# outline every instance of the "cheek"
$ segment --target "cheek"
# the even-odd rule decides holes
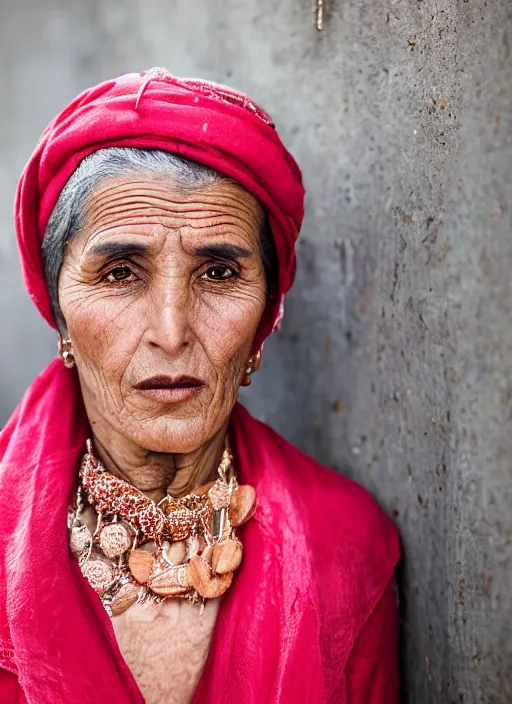
[[[252,343],[265,307],[265,294],[258,292],[253,295],[235,296],[220,296],[213,300],[200,304],[194,324],[196,333],[209,359],[219,373],[224,366],[224,375],[238,374],[241,366],[245,366],[252,350]]]
[[[61,304],[80,373],[112,379],[120,378],[138,345],[143,332],[142,328],[144,317],[138,314],[137,302],[131,298],[119,296],[114,297],[96,294],[84,289],[81,294],[67,297],[64,290]]]
[[[78,369],[83,383],[92,390],[99,384],[107,386],[117,396],[116,387],[122,395],[122,386],[135,367],[145,366],[154,370],[153,356],[142,342],[151,320],[158,327],[163,323],[158,313],[162,306],[150,290],[112,294],[95,291],[87,286],[72,285],[62,287],[61,305],[75,353]],[[210,294],[204,291],[194,291],[174,313],[189,330],[189,347],[185,353],[193,368],[202,368],[205,364],[215,370],[214,377],[219,381],[238,383],[240,374],[251,354],[252,343],[266,304],[265,288],[260,282],[255,282],[242,289],[229,292]],[[140,377],[141,372],[138,368],[136,376]]]

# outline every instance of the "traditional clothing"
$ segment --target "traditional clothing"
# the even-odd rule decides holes
[[[241,530],[245,557],[231,588],[223,598],[204,671],[193,699],[194,704],[290,704],[309,703],[392,704],[397,701],[397,619],[392,577],[399,553],[397,531],[363,488],[314,462],[237,405],[231,417],[229,436],[240,482],[254,485],[258,499],[255,516]],[[0,696],[2,704],[25,702],[37,704],[143,703],[142,695],[118,648],[109,617],[68,550],[66,517],[76,486],[78,465],[89,430],[76,373],[55,359],[34,382],[0,436]],[[278,298],[265,314],[258,335],[259,343],[268,335],[279,313],[281,298],[292,283],[295,264],[293,249],[302,218],[303,191],[298,168],[281,143],[268,116],[246,97],[209,83],[180,81],[159,70],[148,74],[124,76],[91,89],[74,100],[47,128],[21,179],[16,202],[16,224],[25,279],[30,294],[47,322],[54,324],[41,261],[40,248],[46,224],[62,188],[82,158],[102,147],[123,146],[164,149],[203,163],[237,180],[267,207],[279,263]]]

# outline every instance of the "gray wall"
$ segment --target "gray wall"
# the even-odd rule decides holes
[[[0,354],[0,422],[5,421],[28,382],[54,352],[56,338],[37,317],[21,288],[11,221],[11,206],[17,176],[47,121],[79,90],[110,75],[161,64],[180,75],[196,75],[229,83],[248,92],[274,115],[285,141],[302,165],[308,190],[307,215],[300,244],[298,281],[288,300],[284,328],[266,346],[263,368],[245,397],[250,407],[314,457],[364,483],[395,517],[404,537],[404,657],[408,702],[422,704],[480,704],[512,701],[512,494],[511,471],[512,443],[512,256],[511,215],[512,147],[511,4],[509,0],[326,0],[325,31],[317,34],[310,0],[197,0],[191,3],[174,0],[0,0],[0,247],[2,344]]]

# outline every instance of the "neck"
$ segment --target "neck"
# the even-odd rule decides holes
[[[100,433],[93,433],[94,452],[103,465],[111,474],[124,480],[138,489],[148,497],[157,502],[167,494],[177,497],[184,496],[203,484],[215,478],[224,447],[226,432],[226,426],[203,446],[189,453],[155,453],[140,447],[121,437],[102,437]]]

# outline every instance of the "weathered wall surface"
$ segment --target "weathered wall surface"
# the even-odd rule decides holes
[[[40,322],[21,290],[11,224],[11,205],[17,176],[44,125],[79,89],[114,74],[163,64],[176,74],[195,75],[230,83],[251,94],[274,115],[286,142],[303,167],[308,195],[296,286],[288,299],[284,327],[266,346],[263,369],[245,397],[252,409],[319,460],[364,482],[396,519],[404,539],[404,657],[407,701],[413,704],[500,704],[512,700],[512,324],[512,160],[511,4],[509,0],[326,0],[325,31],[316,33],[310,0],[204,0],[186,3],[173,0],[11,0],[0,0],[0,313],[2,321],[0,422],[4,421],[33,375],[54,352],[54,335]]]

